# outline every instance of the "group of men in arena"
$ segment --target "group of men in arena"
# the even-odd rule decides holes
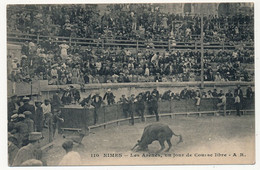
[[[245,97],[243,96],[243,92],[239,84],[233,93],[230,88],[227,93],[224,93],[222,89],[218,92],[218,91],[215,87],[212,93],[211,89],[207,92],[202,91],[204,90],[185,87],[180,93],[175,93],[170,90],[165,91],[164,93],[160,94],[158,90],[154,89],[152,92],[148,91],[139,93],[138,95],[132,94],[128,97],[124,94],[120,97],[119,101],[115,102],[115,97],[113,93],[110,88],[106,93],[102,99],[98,91],[94,96],[89,95],[86,99],[85,97],[81,102],[81,106],[88,108],[94,108],[94,124],[96,124],[98,119],[99,109],[105,104],[104,99],[108,96],[112,96],[107,98],[107,105],[117,104],[116,103],[122,106],[122,111],[125,118],[131,117],[130,122],[134,126],[134,115],[140,116],[141,122],[145,120],[144,116],[145,108],[147,107],[148,114],[155,115],[156,117],[156,121],[159,121],[158,108],[158,101],[182,100],[191,99],[195,100],[195,104],[197,108],[197,111],[200,111],[201,99],[204,98],[217,98],[218,100],[217,108],[220,110],[223,110],[225,116],[226,114],[226,110],[227,98],[232,100],[237,111],[237,115],[241,116],[240,108],[242,108],[244,98],[250,99],[254,99],[254,93],[251,86],[248,86]],[[113,102],[110,101],[113,100]]]
[[[118,102],[118,103],[122,105],[123,113],[125,117],[126,118],[130,116],[131,118],[131,124],[134,125],[134,113],[136,112],[138,116],[139,116],[141,117],[141,121],[145,121],[144,116],[145,107],[145,103],[147,103],[149,112],[150,114],[154,114],[156,117],[156,121],[159,121],[158,111],[158,107],[159,93],[155,88],[152,92],[148,91],[144,93],[139,93],[136,97],[133,93],[130,97],[126,98],[125,95],[122,95],[122,96]]]

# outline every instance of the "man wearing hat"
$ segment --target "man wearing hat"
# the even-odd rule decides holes
[[[26,111],[30,111],[32,113],[29,117],[33,120],[35,120],[34,116],[35,118],[35,107],[33,105],[29,104],[30,98],[28,97],[24,97],[23,99],[23,103],[24,103],[20,108],[19,106],[18,113],[18,114],[22,114]]]
[[[92,97],[92,104],[94,107],[94,125],[97,123],[98,119],[98,112],[101,106],[102,102],[103,101],[101,96],[98,94],[100,94],[97,90],[96,94]]]
[[[114,104],[115,103],[115,99],[114,101],[115,97],[113,93],[110,88],[109,88],[105,94],[103,98],[103,100],[107,99],[108,106],[109,105]]]
[[[34,122],[31,118],[30,120],[30,115],[33,114],[29,111],[26,111],[23,113],[25,116],[24,122],[27,124],[28,128],[28,133],[30,133],[34,131]]]
[[[70,87],[67,87],[64,91],[64,92],[61,99],[62,103],[66,105],[70,104],[72,100],[72,95],[70,89]]]
[[[43,138],[41,132],[31,132],[29,135],[29,144],[21,148],[20,148],[15,157],[13,162],[12,166],[18,166],[22,165],[22,163],[28,160],[32,159],[41,160],[43,163],[42,158],[42,153],[40,149],[39,140]]]

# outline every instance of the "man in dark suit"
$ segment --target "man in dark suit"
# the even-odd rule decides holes
[[[243,97],[243,92],[241,88],[240,89],[240,85],[237,85],[237,87],[234,91],[234,96],[238,95],[240,98],[241,100]]]
[[[98,119],[98,112],[101,106],[102,102],[103,101],[101,95],[100,97],[99,92],[95,92],[97,93],[92,97],[92,104],[94,107],[94,125],[97,123]]]
[[[246,95],[248,99],[252,99],[254,95],[251,85],[249,86],[248,87],[246,91]]]
[[[112,93],[111,89],[108,89],[103,98],[103,100],[107,99],[108,106],[109,105],[116,103],[115,102],[114,98],[115,98],[114,94]]]
[[[150,101],[151,107],[151,111],[152,113],[150,114],[155,114],[156,118],[156,121],[159,121],[158,108],[158,98],[157,98],[155,93],[154,92],[151,96]]]
[[[240,85],[237,85],[237,87],[234,91],[234,96],[239,96],[240,100],[240,105],[241,103],[240,109],[243,109],[244,102],[243,97],[243,92],[241,88],[240,89]]]
[[[123,94],[121,98],[120,99],[119,103],[123,104],[122,105],[123,113],[126,119],[128,117],[129,113],[129,102],[127,98],[126,98],[124,94]]]
[[[129,107],[129,114],[131,119],[130,120],[131,125],[134,125],[134,112],[135,104],[134,106],[135,102],[135,95],[133,94],[129,97],[128,101]]]
[[[136,106],[136,111],[139,117],[140,116],[141,117],[141,121],[144,122],[145,121],[144,117],[144,113],[145,107],[143,94],[139,94],[137,97]]]

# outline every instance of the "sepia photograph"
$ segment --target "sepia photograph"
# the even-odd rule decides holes
[[[256,164],[255,96],[255,7],[253,2],[224,2],[212,1],[212,3],[189,2],[163,3],[86,3],[56,4],[6,4],[6,54],[7,110],[6,117],[7,131],[2,131],[8,137],[4,140],[8,145],[6,166],[12,167],[31,166],[59,166],[148,165],[250,165]]]

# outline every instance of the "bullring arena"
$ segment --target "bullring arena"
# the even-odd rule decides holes
[[[145,123],[136,123],[135,126],[129,126],[127,122],[122,123],[120,126],[112,125],[105,129],[102,128],[94,130],[94,134],[91,133],[83,139],[84,147],[80,146],[75,146],[75,148],[82,156],[84,160],[83,165],[128,165],[145,164],[149,165],[156,164],[197,164],[194,160],[198,161],[198,164],[229,164],[230,159],[232,159],[232,163],[236,164],[251,163],[240,157],[240,153],[246,154],[247,159],[254,160],[254,146],[254,117],[251,115],[247,115],[243,117],[237,117],[232,115],[227,117],[223,117],[203,116],[199,118],[195,116],[188,117],[184,116],[178,116],[174,119],[162,118],[161,122],[168,124],[173,130],[176,133],[183,134],[183,143],[176,145],[178,139],[173,137],[172,139],[173,147],[169,152],[162,152],[159,157],[155,155],[160,146],[158,142],[155,142],[149,145],[149,152],[132,152],[131,149],[140,137],[146,124],[154,122],[154,119],[150,119]],[[64,139],[60,137],[58,137],[53,149],[49,150],[46,155],[48,164],[51,165],[56,165],[61,159],[64,154],[62,150],[61,145]],[[215,154],[225,154],[228,156],[215,156]],[[186,157],[187,152],[193,155],[192,157]],[[212,157],[205,156],[205,154],[213,154]],[[234,152],[239,156],[233,157]],[[135,154],[139,154],[139,157],[134,157]],[[172,154],[168,157],[164,155]],[[94,157],[94,155],[99,155],[99,157]],[[152,154],[149,156],[144,154]]]
[[[19,154],[22,148],[33,145],[38,140],[40,145],[35,148],[40,155],[29,158],[38,161],[38,165],[52,166],[59,165],[74,165],[76,164],[64,164],[64,159],[72,153],[80,156],[80,161],[77,165],[141,165],[192,164],[255,164],[255,102],[254,61],[254,6],[250,3],[231,4],[225,3],[203,4],[195,3],[193,4],[137,4],[93,5],[10,5],[7,8],[7,21],[8,109],[8,144],[9,166],[20,166],[25,162]],[[159,142],[155,141],[148,145],[148,150],[142,151],[131,150],[141,137],[147,125],[160,123],[167,124],[174,133],[182,136],[182,142],[178,143],[179,137],[171,137],[172,148],[166,153],[167,146],[161,153]]]

